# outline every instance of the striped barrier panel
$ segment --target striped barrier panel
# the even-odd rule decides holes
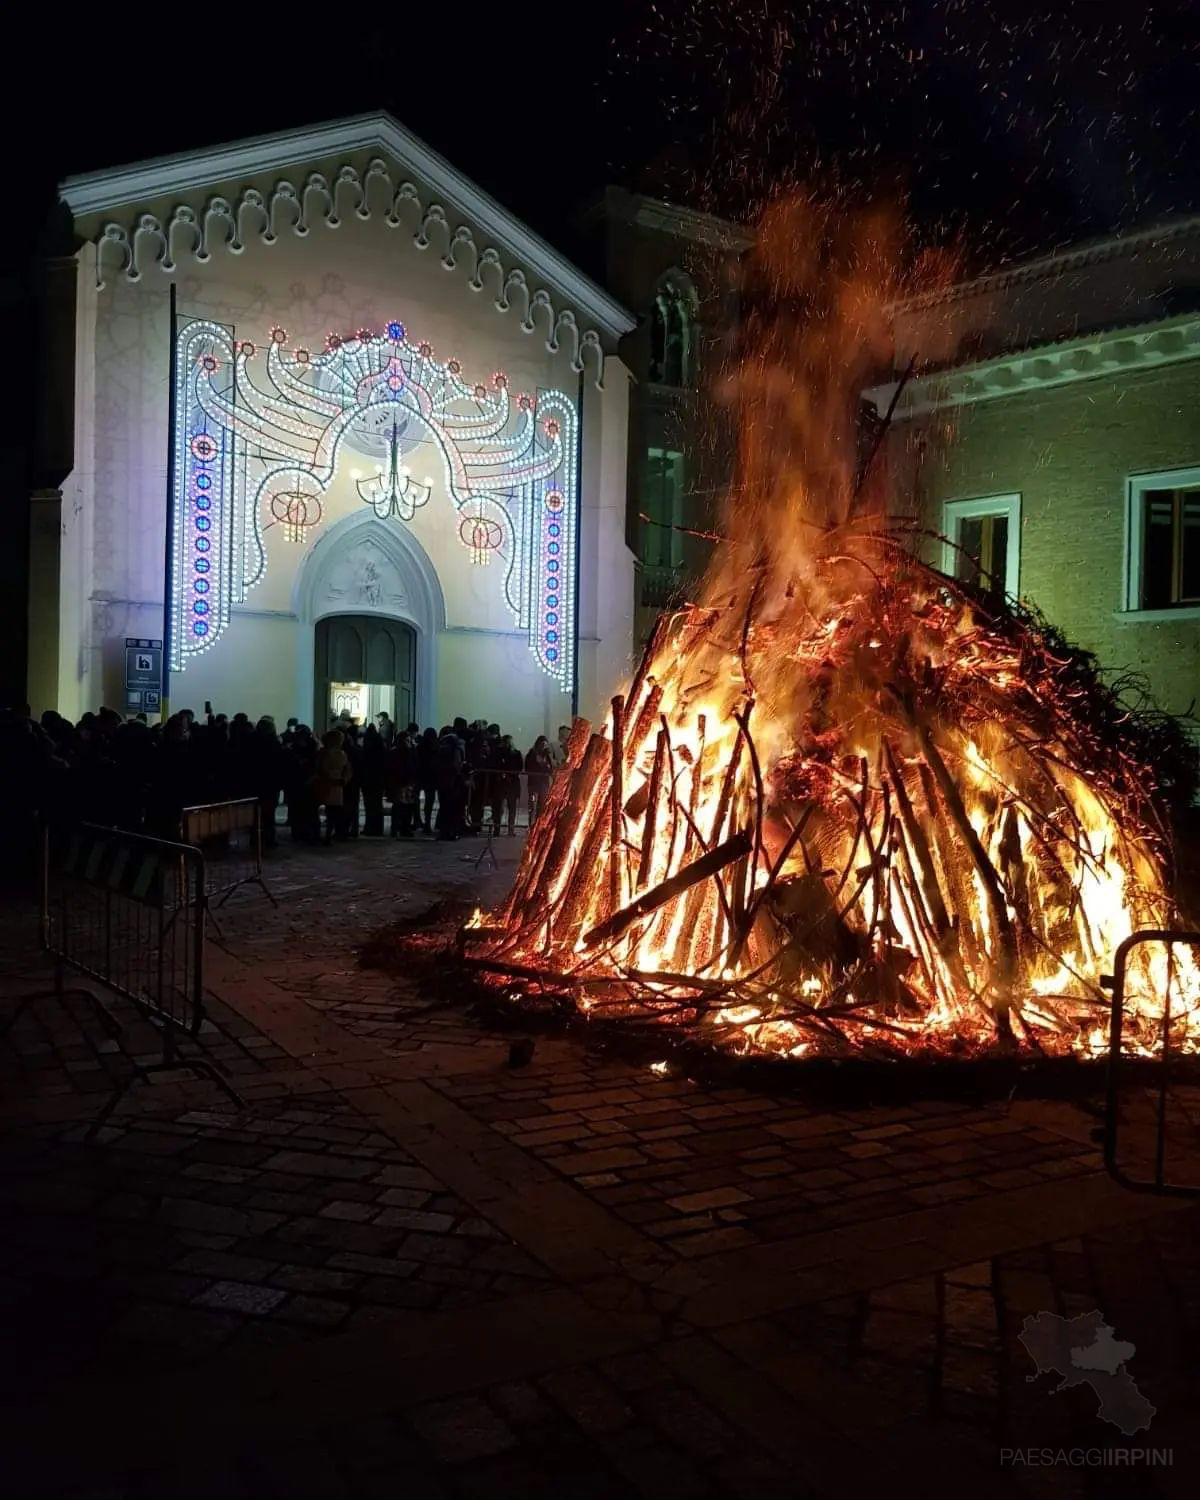
[[[44,847],[42,895],[43,949],[60,964],[98,982],[167,1023],[165,1031],[180,1027],[195,1036],[203,1018],[203,965],[207,901],[203,855],[195,848],[96,825],[84,825],[55,836],[47,829]]]

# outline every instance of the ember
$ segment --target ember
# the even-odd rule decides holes
[[[753,260],[745,353],[731,387],[742,433],[741,480],[727,507],[725,536],[696,603],[660,621],[634,677],[601,732],[576,722],[567,763],[530,838],[509,902],[489,919],[472,951],[529,979],[555,975],[575,988],[590,1016],[681,1027],[730,1049],[801,1056],[861,1049],[888,1054],[1008,1047],[1091,1054],[1106,1046],[1106,998],[1099,983],[1119,942],[1135,928],[1171,925],[1170,844],[1147,740],[1111,693],[1024,610],[995,605],[917,560],[917,525],[898,517],[879,462],[860,472],[856,404],[867,372],[888,354],[886,304],[901,291],[897,235],[881,217],[852,220],[791,202],[770,213]],[[1130,1046],[1150,1052],[1168,985],[1178,1042],[1200,1045],[1200,979],[1189,957],[1145,947],[1126,1000]]]

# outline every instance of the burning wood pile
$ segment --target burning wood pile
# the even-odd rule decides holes
[[[576,721],[567,763],[531,836],[509,901],[473,934],[472,954],[532,985],[551,980],[591,1016],[676,1027],[733,1050],[785,1054],[957,1052],[1000,1046],[1056,1053],[1100,1051],[1106,1043],[1107,998],[1099,985],[1119,942],[1136,928],[1171,926],[1170,859],[1152,722],[1131,717],[1085,662],[1021,609],[997,605],[920,561],[916,524],[898,517],[882,465],[862,479],[854,411],[865,374],[886,350],[886,301],[897,293],[895,246],[883,221],[846,222],[789,204],[769,219],[755,264],[762,298],[749,315],[749,346],[731,386],[742,432],[742,484],[730,499],[723,542],[698,600],[661,619],[634,677],[601,730]],[[1164,995],[1171,986],[1174,1043],[1200,1044],[1200,979],[1186,950],[1141,949],[1127,999],[1127,1036],[1137,1050],[1155,1050]]]

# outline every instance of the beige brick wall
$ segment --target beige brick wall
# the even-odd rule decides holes
[[[1200,619],[1121,620],[1127,478],[1140,473],[1200,465],[1200,360],[1140,373],[1120,375],[991,401],[957,412],[956,435],[943,447],[947,423],[943,412],[896,432],[897,443],[926,442],[919,485],[926,524],[941,532],[944,501],[1020,492],[1022,499],[1020,594],[1036,605],[1074,641],[1097,654],[1106,671],[1144,673],[1158,706],[1181,713],[1200,700]]]

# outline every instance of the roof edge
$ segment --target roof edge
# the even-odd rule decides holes
[[[946,288],[898,299],[890,305],[893,313],[913,312],[954,302],[1099,263],[1200,233],[1200,215],[1184,215],[1135,230],[1072,243],[1059,249],[1026,259],[1019,259],[978,276],[956,282]]]
[[[1200,358],[1200,314],[1193,312],[1151,323],[1136,324],[1055,342],[1045,343],[964,365],[947,367],[918,376],[906,384],[894,412],[897,422],[919,417],[947,407],[958,407],[1128,372],[1135,372]],[[867,388],[862,394],[882,414],[889,410],[899,383],[896,379]]]
[[[156,158],[63,179],[59,186],[60,195],[77,218],[171,195],[200,189],[349,152],[375,148],[387,152],[441,196],[448,197],[463,214],[593,319],[609,337],[618,338],[635,327],[635,319],[622,305],[556,249],[388,113],[380,111]]]

